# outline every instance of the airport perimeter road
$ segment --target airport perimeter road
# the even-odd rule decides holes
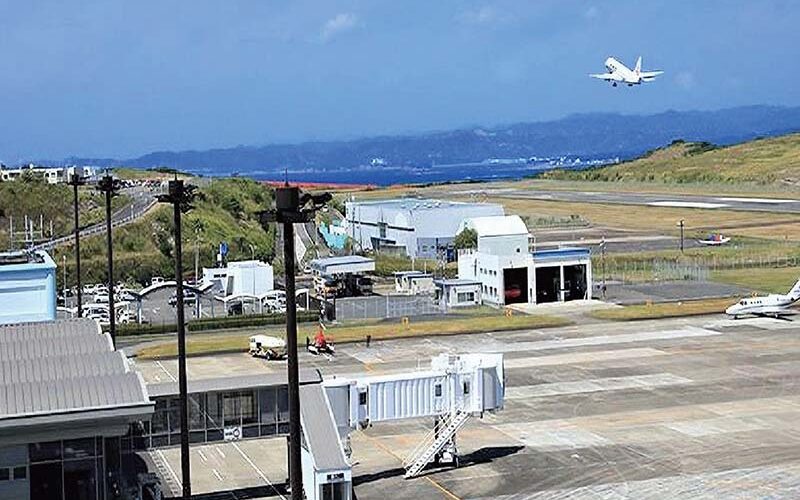
[[[426,476],[404,481],[401,459],[420,442],[432,423],[429,419],[377,424],[352,434],[355,491],[359,499],[512,499],[676,498],[681,499],[751,498],[794,499],[800,495],[800,323],[767,319],[728,320],[721,316],[582,325],[553,329],[374,342],[369,349],[362,344],[340,345],[334,359],[301,355],[303,366],[320,368],[324,375],[376,375],[424,368],[433,354],[483,351],[504,353],[507,381],[505,410],[469,421],[457,438],[462,458],[460,468],[431,468]],[[192,468],[198,480],[198,492],[223,491],[273,496],[269,483],[284,477],[283,455],[273,450],[281,441],[260,439],[239,444],[247,459],[230,445],[218,445],[229,460],[214,458],[215,446],[197,447],[206,457],[206,461],[194,450]],[[285,370],[285,365],[231,354],[189,360],[190,377],[199,378]],[[175,376],[175,360],[137,363],[148,383]],[[173,450],[164,450],[165,459],[174,469],[179,463]]]
[[[610,192],[549,190],[505,188],[486,188],[488,189],[456,191],[451,194],[472,195],[486,195],[498,198],[521,199],[609,204],[640,205],[662,207],[718,209],[765,212],[788,213],[800,213],[800,199],[712,196]]]

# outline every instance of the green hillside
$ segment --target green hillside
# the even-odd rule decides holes
[[[678,140],[666,147],[652,151],[635,160],[613,165],[581,171],[554,170],[541,175],[546,179],[618,182],[623,181],[666,183],[747,183],[765,185],[800,185],[800,133],[778,137],[757,140],[726,147],[719,147],[706,143],[691,143]]]
[[[258,182],[242,178],[213,180],[200,189],[201,196],[196,202],[193,210],[183,216],[183,245],[184,269],[187,274],[193,274],[195,247],[198,251],[200,267],[213,265],[219,242],[226,241],[229,245],[229,260],[249,259],[253,256],[259,259],[272,261],[275,254],[276,230],[274,226],[266,233],[259,224],[256,213],[272,204],[273,194],[271,189]],[[130,278],[143,283],[152,276],[170,276],[174,274],[173,262],[174,248],[172,211],[170,206],[157,205],[155,209],[136,222],[113,230],[115,274],[118,279]],[[106,260],[105,235],[81,239],[82,270],[83,283],[105,280]],[[54,256],[58,263],[62,264],[62,256],[66,255],[68,282],[74,284],[74,268],[73,247],[62,247]]]

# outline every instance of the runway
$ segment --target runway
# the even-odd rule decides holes
[[[484,195],[496,198],[525,199],[551,201],[651,206],[658,207],[691,208],[712,210],[723,209],[728,210],[795,214],[800,213],[800,200],[785,198],[737,197],[663,194],[586,191],[536,190],[509,188],[493,188],[489,187],[484,189],[455,191],[452,194],[465,195]]]

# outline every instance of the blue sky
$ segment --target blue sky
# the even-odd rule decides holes
[[[140,0],[133,2],[82,0],[78,2],[0,0],[0,159],[12,164],[22,159],[59,159],[69,155],[126,158],[157,150],[200,149],[420,131],[558,118],[576,112],[606,111],[649,113],[672,109],[714,109],[746,104],[800,105],[800,1],[587,1],[323,0]],[[662,79],[648,87],[614,89],[585,75],[604,71],[603,60],[611,54],[631,65],[641,53],[645,69],[665,69]]]

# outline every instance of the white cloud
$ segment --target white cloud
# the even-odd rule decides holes
[[[600,12],[597,6],[591,5],[584,13],[584,17],[588,19],[593,19],[597,17]]]
[[[328,41],[334,37],[351,30],[357,26],[358,22],[358,17],[352,13],[340,13],[327,21],[322,28],[320,35],[322,41]]]
[[[462,13],[459,17],[461,21],[467,24],[483,25],[492,24],[496,22],[501,21],[503,16],[500,15],[496,9],[491,6],[484,6],[478,9],[466,11]]]
[[[689,71],[680,71],[675,77],[675,83],[680,87],[686,90],[692,89],[695,85],[695,79],[693,73]]]

